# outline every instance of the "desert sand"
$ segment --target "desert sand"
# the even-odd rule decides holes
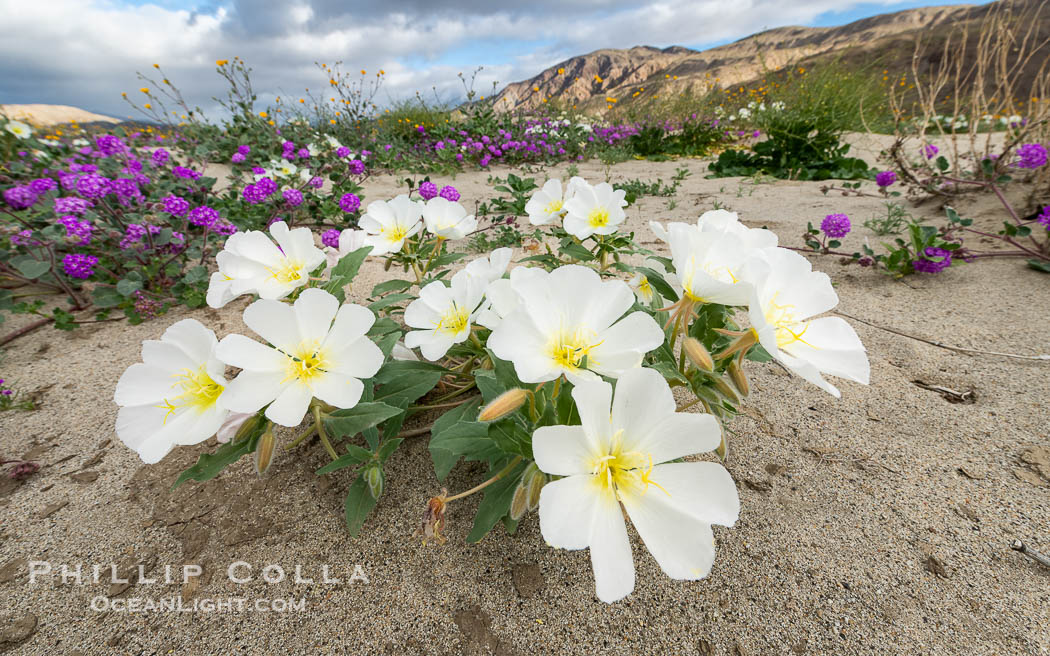
[[[68,333],[42,329],[13,343],[2,363],[2,376],[40,400],[38,411],[0,413],[3,456],[33,458],[44,466],[24,483],[1,483],[0,595],[4,600],[1,646],[19,654],[994,654],[1050,653],[1050,570],[1009,549],[1015,538],[1050,553],[1050,444],[1047,416],[1050,363],[954,352],[853,322],[870,353],[872,385],[843,384],[840,401],[769,364],[747,363],[753,389],[744,413],[731,422],[729,469],[738,485],[742,510],[736,527],[715,529],[718,552],[712,575],[698,583],[670,581],[633,534],[638,586],[628,599],[610,606],[596,600],[588,553],[546,548],[534,514],[525,517],[515,537],[498,528],[477,545],[465,544],[478,497],[450,506],[447,545],[423,545],[412,536],[428,498],[440,491],[423,438],[411,439],[388,463],[386,492],[358,539],[347,536],[342,516],[348,471],[323,479],[312,473],[328,460],[318,443],[281,455],[264,479],[244,459],[211,482],[168,491],[177,474],[212,444],[179,448],[159,465],[145,466],[115,438],[113,388],[124,368],[139,360],[140,345],[180,318],[195,317],[220,334],[243,331],[241,299],[221,311],[183,309],[138,326],[110,322]],[[1050,279],[1015,260],[993,260],[901,281],[827,257],[812,257],[837,285],[841,311],[876,324],[962,347],[1027,354],[1050,353]],[[706,161],[581,163],[579,173],[592,181],[669,178],[680,165],[692,171],[669,210],[666,198],[646,197],[630,208],[628,227],[648,249],[664,249],[647,228],[648,220],[692,220],[718,202],[752,226],[769,226],[785,245],[800,245],[805,226],[832,212],[847,212],[855,226],[844,247],[853,251],[865,237],[878,242],[860,223],[883,209],[880,199],[821,195],[819,183],[706,178]],[[306,599],[300,612],[127,612],[91,610],[115,599],[180,597],[192,602],[217,598]],[[155,585],[63,584],[57,570],[63,564],[133,569],[140,562]],[[993,229],[1003,220],[993,201],[977,197],[956,203],[960,212]],[[485,171],[434,180],[457,185],[468,205],[488,196]],[[450,491],[464,490],[484,479],[482,467],[460,465],[446,481]],[[358,302],[387,273],[369,261],[350,295]],[[379,176],[366,184],[367,201],[395,194],[398,176]],[[226,574],[230,563],[248,562],[254,581],[235,585]],[[56,571],[29,584],[28,561],[51,561]],[[282,565],[290,579],[272,585],[260,579],[264,566]],[[183,586],[177,567],[202,564],[204,576]],[[972,394],[958,404],[918,383]],[[931,202],[910,211],[934,219],[942,210]],[[313,584],[291,582],[297,564]],[[525,175],[565,176],[564,166]],[[164,566],[171,566],[175,583],[163,584]],[[357,564],[369,581],[349,580]],[[341,583],[323,582],[322,565]]]

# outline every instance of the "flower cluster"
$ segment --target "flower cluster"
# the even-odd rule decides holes
[[[1047,149],[1042,144],[1036,143],[1030,143],[1019,146],[1016,151],[1018,160],[1014,166],[1025,169],[1033,169],[1042,167],[1046,165],[1048,160],[1048,156]]]
[[[876,174],[876,182],[877,186],[883,189],[892,185],[896,182],[897,176],[894,171],[882,171]]]
[[[827,215],[823,220],[820,227],[822,232],[829,237],[833,239],[839,239],[847,235],[851,229],[851,222],[846,214],[837,213]]]
[[[72,278],[81,279],[85,279],[89,278],[94,274],[93,267],[99,262],[96,256],[77,253],[71,253],[64,256],[62,266],[65,274]]]

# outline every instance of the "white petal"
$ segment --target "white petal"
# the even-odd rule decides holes
[[[353,408],[361,398],[363,390],[363,383],[356,378],[333,372],[329,372],[311,381],[314,396],[323,401],[339,408]]]
[[[195,370],[200,366],[201,362],[196,362],[187,355],[184,351],[174,344],[156,340],[149,340],[142,343],[142,358],[144,363],[172,373],[179,373],[186,369]]]
[[[589,436],[582,426],[553,425],[538,428],[533,434],[533,453],[536,464],[544,473],[560,476],[570,476],[578,474],[592,475],[594,458],[599,452],[599,446],[596,440]]]
[[[597,502],[590,529],[589,546],[596,587],[597,597],[607,603],[611,603],[625,597],[633,590],[635,575],[631,548],[620,506],[612,493],[597,495]]]
[[[384,356],[379,347],[366,337],[362,336],[355,339],[344,341],[335,345],[326,347],[326,354],[331,363],[331,370],[346,375],[361,379],[368,379],[375,375],[384,362]]]
[[[293,308],[300,340],[323,343],[329,332],[340,305],[335,296],[321,289],[312,288],[303,291],[295,302]]]
[[[576,385],[571,393],[580,416],[583,428],[587,435],[602,452],[606,452],[612,436],[611,412],[612,396],[612,386],[601,380],[593,382],[584,382]]]
[[[868,384],[870,379],[870,366],[864,347],[852,326],[841,317],[823,317],[808,322],[800,340],[780,348],[793,356],[807,361],[824,373],[852,380],[859,383]]]
[[[268,372],[254,372],[245,370],[240,373],[226,388],[222,396],[222,405],[234,412],[253,413],[272,401],[281,393],[285,376],[282,371]]]
[[[376,319],[375,314],[367,308],[354,304],[345,304],[339,308],[329,333],[328,341],[335,343],[352,341],[368,332],[374,324]]]
[[[184,319],[173,324],[165,331],[161,339],[174,344],[184,351],[193,361],[202,363],[210,357],[217,340],[214,332],[208,329],[198,321],[194,319]]]
[[[287,427],[294,427],[299,425],[303,420],[307,412],[313,396],[312,392],[308,386],[297,383],[293,383],[286,386],[266,410],[265,416],[275,423]]]
[[[621,494],[626,508],[638,497],[652,497],[686,515],[709,524],[733,526],[739,515],[739,497],[732,477],[722,465],[712,462],[663,463],[654,467],[650,475],[650,480],[662,487],[664,491],[653,485],[643,494]]]
[[[624,502],[629,515],[644,543],[664,572],[670,577],[677,580],[698,580],[707,576],[714,562],[715,550],[713,535],[710,525],[682,513],[662,501],[663,493],[656,489],[639,498],[633,503]]]
[[[141,363],[137,363],[130,366],[122,375],[117,384],[114,396],[114,402],[121,406],[132,406],[158,403],[171,393],[176,380],[169,371],[158,367]]]
[[[279,301],[267,299],[261,299],[248,306],[243,313],[243,321],[253,331],[275,347],[284,351],[289,352],[302,341],[296,319],[296,314],[292,307]]]
[[[595,492],[597,488],[593,475],[587,474],[568,477],[548,483],[542,488],[539,505],[539,513],[541,533],[546,543],[553,547],[572,550],[583,549],[589,545],[591,520],[596,510],[598,498]]]
[[[242,335],[233,334],[227,336],[217,345],[215,353],[217,358],[228,365],[251,371],[283,371],[288,365],[288,357],[276,350]]]

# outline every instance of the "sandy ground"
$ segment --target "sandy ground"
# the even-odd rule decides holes
[[[410,441],[389,461],[386,493],[358,539],[347,537],[341,506],[349,474],[318,478],[312,472],[327,459],[319,445],[281,456],[263,480],[243,460],[214,481],[168,490],[177,473],[193,461],[201,447],[181,447],[159,466],[145,467],[114,435],[113,387],[122,370],[139,359],[140,343],[184,316],[194,316],[221,334],[243,330],[240,300],[222,311],[179,311],[145,325],[105,324],[70,334],[41,330],[17,341],[3,360],[3,377],[40,397],[39,411],[0,413],[3,456],[33,457],[44,467],[23,484],[4,483],[0,496],[0,596],[3,600],[0,646],[19,654],[548,654],[1050,654],[1050,570],[1010,550],[1014,538],[1050,553],[1050,457],[1046,407],[1050,363],[959,354],[855,323],[871,355],[872,385],[844,384],[840,401],[770,365],[748,364],[753,390],[745,413],[732,422],[730,470],[738,484],[743,509],[735,528],[715,528],[719,554],[710,578],[690,584],[666,578],[635,536],[637,588],[628,600],[607,607],[595,598],[588,553],[551,550],[541,540],[536,515],[527,516],[515,538],[496,530],[477,545],[466,545],[477,497],[451,507],[447,546],[424,546],[412,537],[427,498],[439,491],[423,437]],[[873,271],[819,257],[815,266],[831,274],[841,297],[840,310],[872,322],[959,346],[1030,354],[1050,352],[1050,279],[1010,260],[953,268],[939,277],[894,281]],[[609,169],[611,179],[669,179],[678,165],[693,172],[674,199],[646,197],[629,210],[629,225],[648,248],[660,247],[645,226],[650,219],[691,220],[718,201],[753,226],[768,225],[787,244],[800,244],[805,225],[831,212],[848,212],[857,228],[845,244],[852,250],[868,232],[859,224],[882,209],[880,199],[823,196],[817,183],[706,180],[704,161],[630,162]],[[300,612],[129,612],[91,610],[115,599],[180,597],[187,603],[223,598],[306,600]],[[125,572],[141,563],[154,584],[116,585],[89,582],[92,564]],[[991,227],[1002,221],[993,204],[983,199],[958,203],[960,211]],[[485,172],[451,178],[468,202],[486,199]],[[452,491],[483,481],[480,467],[460,466],[447,481]],[[952,403],[915,382],[973,393],[973,403]],[[235,585],[226,574],[236,560],[250,563],[253,582]],[[368,200],[394,193],[394,176],[369,181]],[[370,262],[356,288],[358,301],[384,273]],[[27,561],[53,562],[56,572],[29,583]],[[205,576],[184,586],[177,568],[186,563],[203,565]],[[57,576],[62,563],[85,567],[83,585]],[[290,579],[270,585],[261,579],[264,566],[283,566]],[[593,182],[608,172],[598,163],[579,168]],[[911,211],[935,218],[940,209],[927,204]],[[291,582],[296,565],[312,583]],[[349,580],[357,564],[369,582]],[[174,583],[163,583],[165,565],[173,570]],[[322,581],[323,565],[340,583]]]

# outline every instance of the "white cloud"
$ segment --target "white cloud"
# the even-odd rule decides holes
[[[223,93],[223,81],[213,71],[215,60],[239,55],[254,69],[253,81],[262,99],[282,92],[297,96],[303,87],[324,85],[325,77],[313,64],[343,60],[347,68],[388,71],[383,97],[404,98],[435,87],[445,95],[462,93],[457,68],[446,63],[451,57],[462,61],[464,53],[478,53],[477,65],[485,65],[477,87],[487,94],[494,79],[505,83],[526,78],[565,58],[601,48],[623,48],[639,45],[705,44],[741,37],[770,26],[807,23],[825,11],[846,9],[860,3],[822,0],[787,3],[767,0],[632,3],[625,0],[493,2],[478,0],[452,0],[438,4],[421,0],[342,2],[335,0],[300,0],[296,2],[233,0],[195,12],[153,4],[134,6],[106,0],[0,0],[0,15],[4,16],[4,38],[0,40],[0,102],[71,104],[120,116],[128,114],[119,92],[138,88],[135,71],[148,71],[158,62],[192,102],[208,109],[211,97]],[[489,60],[486,44],[520,44],[520,52]]]

